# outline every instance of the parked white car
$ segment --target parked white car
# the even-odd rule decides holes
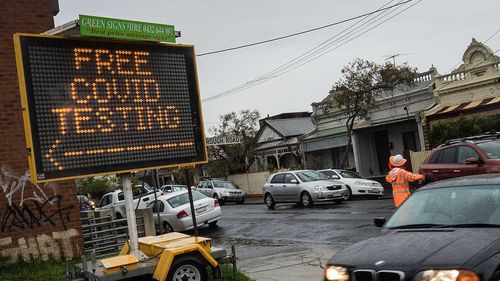
[[[326,169],[317,171],[332,179],[337,180],[345,184],[348,190],[349,194],[349,200],[354,196],[361,196],[359,195],[382,197],[384,194],[384,188],[379,182],[372,180],[367,179],[355,172],[347,170],[337,169]]]
[[[232,183],[228,181],[222,179],[208,178],[202,178],[197,186],[196,190],[209,197],[220,200],[219,201],[222,206],[227,202],[230,201],[236,202],[238,204],[243,204],[245,200],[246,194],[245,192],[241,190]]]
[[[124,196],[122,190],[116,190],[105,194],[102,198],[96,210],[112,210],[113,218],[120,219],[126,217],[125,205]],[[135,209],[145,209],[150,201],[154,201],[155,197],[154,192],[149,192],[134,197],[133,205]],[[156,196],[159,197],[163,195],[164,193],[158,190]]]
[[[193,228],[188,192],[187,190],[183,190],[169,193],[159,197],[156,206],[154,200],[147,205],[149,208],[153,208],[155,224],[158,230],[161,226],[164,232],[180,231],[185,231]],[[196,217],[198,227],[205,225],[209,225],[210,227],[214,227],[217,225],[217,221],[221,218],[221,209],[218,200],[206,196],[197,191],[193,190],[192,192]],[[158,220],[158,212],[160,217]]]

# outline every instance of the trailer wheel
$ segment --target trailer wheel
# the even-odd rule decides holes
[[[193,257],[189,256],[176,257],[169,271],[167,278],[167,280],[178,281],[208,281],[208,274],[204,265],[202,265],[202,262]]]

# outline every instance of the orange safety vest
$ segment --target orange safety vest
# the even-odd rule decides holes
[[[396,207],[399,207],[410,195],[409,182],[413,182],[422,179],[423,177],[422,175],[414,174],[405,170],[401,168],[393,168],[386,177],[386,181],[392,184],[394,202]]]

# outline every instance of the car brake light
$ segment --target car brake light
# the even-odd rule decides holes
[[[214,207],[220,206],[220,204],[218,200],[216,199],[214,199]]]
[[[180,218],[178,219],[183,218],[188,216],[188,215],[186,211],[183,210],[177,214],[177,218]]]

